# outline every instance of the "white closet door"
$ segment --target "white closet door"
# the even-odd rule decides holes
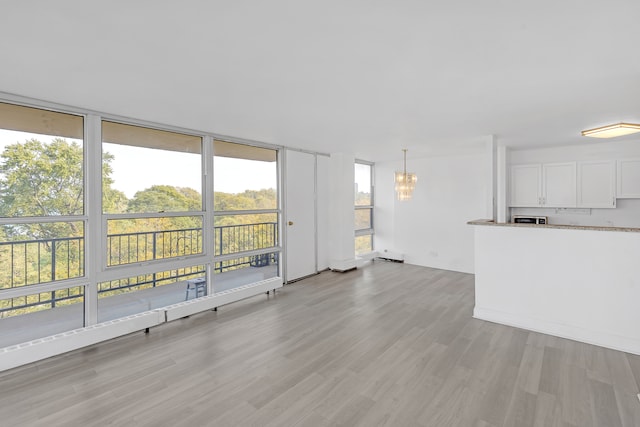
[[[285,281],[291,281],[317,273],[316,260],[316,239],[315,174],[316,164],[315,155],[286,149],[285,171],[286,187],[286,209],[285,213],[286,241],[285,252],[286,260]]]

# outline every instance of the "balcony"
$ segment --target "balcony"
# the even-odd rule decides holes
[[[0,256],[5,260],[0,263],[0,290],[28,286],[34,290],[32,295],[0,300],[0,348],[84,326],[84,286],[40,292],[41,286],[53,281],[84,276],[84,238],[62,238],[56,239],[0,242]],[[272,248],[277,245],[277,222],[214,227],[215,255],[224,259],[214,263],[212,285],[214,293],[278,276],[279,252],[272,252],[255,255],[242,255],[249,251]],[[196,298],[195,292],[187,292],[187,280],[205,276],[205,266],[195,266],[98,283],[98,321],[102,322]],[[111,267],[201,254],[203,250],[202,229],[185,229],[115,234],[107,236],[107,266]]]

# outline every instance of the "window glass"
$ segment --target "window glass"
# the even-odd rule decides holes
[[[280,255],[277,251],[258,255],[246,256],[228,260],[216,262],[214,266],[214,281],[213,281],[215,292],[219,292],[250,284],[278,276],[278,268]]]
[[[372,210],[369,207],[364,209],[355,209],[355,230],[359,230],[372,228],[371,213]]]
[[[83,149],[84,119],[80,116],[9,104],[0,103],[0,218],[5,218],[0,228],[0,290],[84,276],[84,223],[80,217],[78,221],[56,221],[54,217],[67,216],[82,216],[84,212],[84,154]],[[12,218],[30,218],[25,222],[12,222]]]
[[[105,121],[102,125],[103,153],[103,213],[134,213],[202,211],[202,169],[201,164],[202,138],[183,134]]]
[[[219,211],[277,209],[278,205],[277,194],[277,154],[276,150],[262,148],[222,141],[214,141],[214,210]]]
[[[216,216],[214,220],[215,228],[214,232],[215,250],[215,255],[225,255],[233,253],[262,249],[272,247],[278,245],[278,234],[277,213],[269,213],[267,214],[233,215],[226,215]]]
[[[32,294],[17,297],[0,299],[0,348],[21,343],[75,329],[80,328],[84,325],[84,286],[73,287],[43,292],[36,291]]]
[[[202,212],[202,137],[124,124],[104,121],[102,126],[103,152],[103,212],[109,214],[136,214],[174,212]],[[201,216],[169,216],[155,217],[107,220],[107,266],[113,266],[199,254],[203,253],[203,221]]]
[[[199,254],[203,252],[202,217],[198,216],[181,217],[118,219],[108,220],[107,247],[107,265],[111,266]]]
[[[81,327],[84,323],[84,286],[56,289],[52,282],[85,276],[84,217],[84,118],[79,116],[4,103],[0,103],[0,344],[0,348]],[[46,292],[38,285],[44,283],[51,285]],[[78,217],[71,220],[59,217]]]
[[[83,222],[62,223],[54,222],[53,223],[6,225],[0,226],[0,289],[6,289],[84,276],[84,255]],[[43,228],[38,230],[36,226]]]
[[[372,235],[374,231],[373,214],[372,178],[373,166],[368,164],[358,163],[356,161],[354,169],[355,218],[354,227],[356,232],[355,243],[355,248],[356,256],[373,250],[373,240]]]
[[[231,259],[227,256],[245,252],[262,250],[278,246],[278,187],[277,150],[270,149],[216,140],[214,144],[214,239],[215,246],[213,283],[215,291],[219,292],[246,285],[277,276],[279,272],[279,251],[241,256]],[[235,211],[255,211],[250,214]]]
[[[373,250],[373,242],[372,235],[363,235],[355,237],[355,249],[356,255],[364,254]]]
[[[371,166],[366,164],[355,163],[355,205],[360,206],[368,206],[372,205],[371,188]]]
[[[83,200],[83,117],[8,104],[0,103],[0,217],[37,217],[82,215],[84,211]]]
[[[98,284],[98,321],[102,322],[170,305],[191,299],[197,295],[193,292],[198,292],[197,296],[206,296],[206,286],[191,286],[188,282],[195,279],[203,279],[205,275],[205,266],[191,266],[190,267],[140,275],[104,282]],[[197,281],[200,284],[207,281]]]

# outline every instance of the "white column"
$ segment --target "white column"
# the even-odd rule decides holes
[[[107,232],[103,229],[102,218],[102,152],[101,117],[89,114],[86,118],[85,131],[86,139],[85,143],[86,159],[85,175],[86,195],[85,213],[88,217],[88,223],[85,232],[85,273],[89,283],[85,288],[85,326],[97,324],[98,314],[98,277],[102,271],[105,264],[103,249],[107,245],[104,241]]]
[[[210,135],[203,138],[202,156],[203,176],[202,183],[203,209],[205,213],[203,220],[203,237],[205,254],[208,254],[208,259],[212,260],[215,252],[214,219],[213,213],[214,209],[214,186],[213,176],[214,150],[213,139]],[[212,261],[205,264],[207,283],[207,295],[212,295],[214,292],[214,268],[215,263]]]
[[[497,150],[497,223],[504,223],[509,221],[507,198],[507,185],[508,167],[507,160],[508,154],[507,147],[499,143]]]
[[[329,163],[329,157],[324,155],[316,155],[316,204],[317,256],[317,270],[322,271],[329,268],[330,248],[329,241],[330,219],[329,202],[330,204]]]
[[[485,217],[487,219],[495,219],[496,211],[496,181],[497,183],[496,174],[496,141],[494,135],[488,135],[486,138],[486,146],[485,146],[487,170],[486,181],[486,186],[487,190],[485,204],[486,202]]]
[[[329,172],[330,176],[329,187],[330,191],[329,202],[329,241],[330,253],[329,268],[336,271],[346,271],[356,268],[355,251],[355,244],[354,177],[354,168],[355,158],[353,154],[339,153],[332,153],[329,162]]]

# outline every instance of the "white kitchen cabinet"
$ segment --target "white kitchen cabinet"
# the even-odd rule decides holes
[[[616,208],[616,196],[615,192],[616,182],[616,165],[614,161],[610,160],[601,160],[596,161],[586,161],[578,162],[577,167],[577,206],[589,208]]]
[[[568,162],[566,163],[548,163],[542,164],[542,181],[541,206],[548,207],[576,207],[576,162]]]
[[[525,165],[513,165],[511,169],[510,192],[510,207],[576,207],[576,162],[562,163],[531,164]]]
[[[617,161],[617,191],[616,198],[640,198],[640,159],[636,158],[637,159],[626,159]]]
[[[510,206],[515,207],[524,207],[539,206],[541,201],[541,164],[531,164],[529,165],[515,165],[511,167],[510,176]]]

